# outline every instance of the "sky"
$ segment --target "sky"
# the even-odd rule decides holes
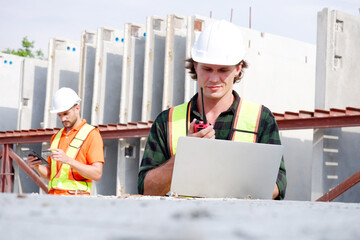
[[[41,49],[47,58],[49,40],[53,37],[80,41],[81,34],[83,30],[94,31],[100,27],[111,27],[123,31],[125,23],[146,24],[146,16],[152,16],[165,17],[170,14],[177,14],[185,16],[198,15],[211,18],[230,20],[232,11],[232,23],[244,27],[249,27],[249,10],[251,6],[251,27],[256,30],[314,44],[316,45],[317,13],[325,8],[339,10],[354,16],[360,16],[360,0],[234,0],[150,0],[57,0],[0,0],[0,52],[7,48],[16,49],[21,47],[22,38],[26,35],[30,41],[35,41],[35,49]]]

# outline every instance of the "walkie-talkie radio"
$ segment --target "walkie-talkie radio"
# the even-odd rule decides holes
[[[204,104],[203,93],[203,89],[201,86],[200,90],[201,89],[202,107],[203,111],[203,121],[197,120],[195,122],[194,129],[195,133],[201,131],[201,130],[206,128],[210,125],[207,122],[205,111]]]

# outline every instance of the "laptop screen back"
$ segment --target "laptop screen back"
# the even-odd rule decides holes
[[[180,137],[178,143],[173,172],[171,188],[171,192],[180,196],[206,197],[213,198],[242,198],[265,199],[271,199],[276,181],[281,159],[283,152],[283,146],[279,145],[252,143],[237,142],[222,140],[207,139],[187,137]]]

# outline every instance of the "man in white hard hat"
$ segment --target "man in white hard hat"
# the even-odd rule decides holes
[[[52,102],[51,113],[56,113],[64,126],[59,132],[52,136],[50,150],[51,154],[48,158],[49,165],[40,165],[41,161],[37,157],[31,156],[28,157],[28,165],[37,171],[41,176],[49,181],[48,186],[48,193],[56,195],[91,195],[92,180],[99,181],[102,175],[104,162],[103,143],[100,133],[94,126],[87,124],[85,119],[80,119],[80,98],[71,88],[61,88],[54,94]]]
[[[193,79],[198,81],[198,93],[187,103],[166,110],[159,114],[152,126],[147,142],[139,172],[138,187],[139,194],[150,195],[165,195],[170,189],[178,136],[186,136],[248,142],[276,144],[281,144],[276,121],[269,109],[264,106],[244,100],[233,90],[233,86],[243,75],[243,70],[249,65],[244,61],[245,51],[245,46],[240,29],[231,23],[224,21],[215,21],[203,30],[192,49],[192,58],[187,60],[187,68]],[[274,188],[273,199],[283,199],[285,195],[286,183],[286,173],[283,158],[279,167],[278,177]],[[203,111],[201,98],[199,91],[202,87],[206,117],[210,125],[199,131],[195,131],[196,119],[201,120]],[[175,122],[177,127],[172,127]]]

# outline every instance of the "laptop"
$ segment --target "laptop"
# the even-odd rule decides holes
[[[221,140],[186,137],[180,137],[178,141],[170,191],[172,195],[196,197],[219,198],[262,199],[271,199],[275,185],[283,152],[283,146],[279,145],[240,142],[236,142],[225,140]]]

